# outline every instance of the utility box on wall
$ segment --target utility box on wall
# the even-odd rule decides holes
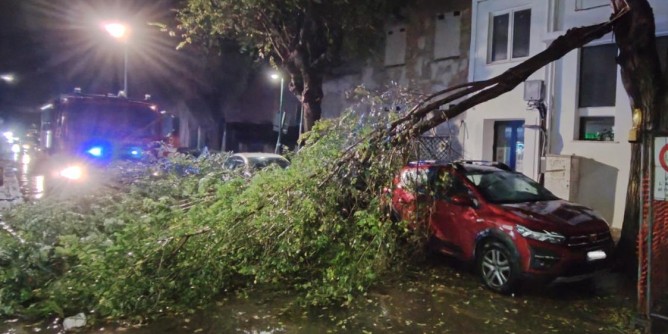
[[[572,155],[547,155],[545,160],[544,181],[544,186],[554,194],[560,198],[572,201],[576,200],[579,181],[579,170],[580,160],[578,156]]]

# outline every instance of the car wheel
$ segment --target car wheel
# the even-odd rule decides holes
[[[389,216],[391,222],[397,223],[401,221],[402,219],[399,213],[394,207],[393,205],[390,205],[390,209]]]
[[[492,241],[484,244],[477,260],[477,268],[483,283],[492,290],[502,293],[509,293],[513,291],[517,282],[519,274],[519,267],[516,259],[511,254],[507,247],[498,241]]]

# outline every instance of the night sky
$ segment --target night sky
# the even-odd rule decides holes
[[[39,107],[60,94],[72,92],[75,87],[81,87],[84,92],[100,94],[116,93],[123,88],[123,45],[109,36],[101,27],[103,21],[118,20],[129,23],[132,27],[128,48],[128,90],[131,98],[143,98],[144,94],[151,94],[153,98],[168,104],[186,95],[196,94],[197,89],[208,85],[201,74],[205,72],[197,58],[186,52],[174,50],[178,41],[148,24],[148,22],[170,22],[173,5],[171,0],[136,1],[132,0],[0,0],[0,74],[13,73],[17,80],[12,83],[0,82],[0,115],[6,124],[19,122],[23,123],[38,120]]]

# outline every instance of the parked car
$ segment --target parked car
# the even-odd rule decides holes
[[[591,277],[595,273],[607,268],[613,244],[608,223],[592,209],[558,198],[545,188],[525,175],[512,171],[507,165],[490,162],[464,161],[449,163],[440,163],[433,161],[408,163],[394,179],[391,202],[394,216],[408,221],[410,226],[425,226],[430,236],[429,246],[436,251],[473,263],[483,283],[492,290],[503,293],[513,292],[521,280],[528,278],[539,278],[547,280],[570,281]]]
[[[280,155],[271,153],[235,153],[228,158],[224,163],[224,168],[232,170],[232,169],[243,168],[245,174],[249,175],[254,171],[260,170],[270,166],[275,165],[281,168],[286,168],[291,164],[287,159]]]

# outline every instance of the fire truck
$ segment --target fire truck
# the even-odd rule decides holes
[[[83,178],[91,168],[103,167],[114,161],[125,159],[136,160],[144,160],[155,156],[154,145],[167,139],[166,135],[172,133],[171,118],[159,110],[156,104],[152,103],[147,96],[147,100],[133,100],[122,96],[83,94],[78,89],[72,94],[64,94],[41,107],[40,147],[44,158],[40,168],[47,169],[52,176],[75,180]]]

